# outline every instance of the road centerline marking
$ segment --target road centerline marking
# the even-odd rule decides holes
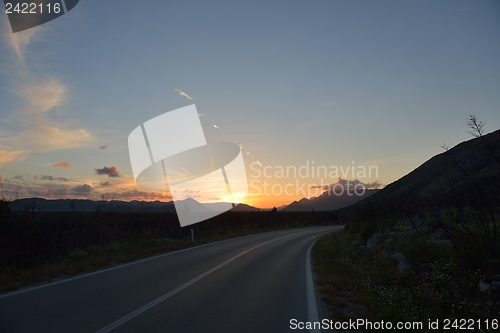
[[[101,269],[93,272],[85,273],[75,276],[52,282],[48,282],[44,284],[36,286],[28,287],[24,289],[8,292],[0,294],[0,299],[3,298],[10,297],[40,289],[51,287],[61,284],[100,274],[134,265],[149,261],[154,260],[188,251],[194,250],[233,241],[240,239],[247,238],[254,236],[259,235],[259,233],[255,234],[252,234],[213,242],[173,251],[146,258],[135,260],[134,261],[118,265],[113,267]]]
[[[161,296],[124,316],[117,320],[109,324],[94,333],[105,333],[109,332],[125,323],[158,304],[169,298],[212,273],[223,267],[247,253],[262,246],[281,239],[295,235],[302,234],[302,233],[311,232],[310,230],[301,232],[294,233],[267,241],[251,248],[243,251],[220,264],[205,272],[192,279],[178,287]]]

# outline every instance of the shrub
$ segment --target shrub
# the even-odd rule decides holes
[[[359,234],[363,243],[366,243],[370,237],[374,234],[377,228],[376,224],[372,221],[369,221],[362,224]]]
[[[393,328],[399,322],[406,322],[407,320],[402,310],[392,307],[387,307],[389,308],[385,308],[375,315],[373,316],[372,321],[373,322],[381,322],[382,320],[385,322],[390,322],[393,324]]]

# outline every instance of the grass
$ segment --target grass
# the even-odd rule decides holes
[[[426,323],[428,319],[497,319],[500,312],[500,293],[499,289],[482,292],[478,287],[481,281],[488,281],[487,273],[480,269],[473,269],[456,256],[451,243],[441,240],[435,233],[425,228],[414,230],[408,223],[400,222],[392,229],[376,233],[380,240],[371,246],[366,246],[367,235],[365,231],[356,233],[345,230],[325,235],[317,241],[312,251],[314,268],[318,276],[318,282],[321,292],[334,320],[365,318],[374,321],[420,321]],[[390,255],[400,252],[407,260],[407,269],[397,270],[398,261]]]
[[[116,242],[103,246],[92,246],[86,250],[76,249],[68,253],[67,257],[53,260],[37,266],[26,268],[8,268],[0,271],[0,292],[10,291],[34,284],[52,281],[98,270],[161,254],[222,240],[258,233],[281,229],[283,228],[267,229],[222,230],[195,236],[194,243],[190,238],[178,239],[146,239],[135,242]]]

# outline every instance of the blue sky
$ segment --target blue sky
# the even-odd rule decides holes
[[[243,145],[243,150],[264,166],[299,166],[313,160],[320,166],[378,165],[379,175],[363,181],[393,182],[442,150],[441,144],[456,144],[468,139],[465,120],[471,112],[486,122],[487,133],[500,128],[500,3],[496,1],[251,1],[185,1],[176,3],[160,1],[138,2],[116,1],[81,1],[71,12],[42,26],[14,34],[9,31],[7,15],[1,14],[0,75],[0,173],[12,192],[19,187],[22,196],[71,197],[108,195],[124,199],[141,196],[133,181],[127,149],[127,135],[140,124],[162,113],[194,103],[203,115],[200,119],[207,131],[213,130],[213,123],[220,128],[215,134]],[[115,165],[121,177],[98,176],[96,169]],[[270,204],[290,202],[295,198],[266,198]],[[71,168],[59,168],[52,165],[62,161],[70,162]],[[41,175],[66,178],[62,180],[39,179]],[[176,89],[185,91],[193,100],[180,95]],[[87,183],[93,192],[79,191]]]

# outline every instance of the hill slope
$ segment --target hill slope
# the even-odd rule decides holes
[[[379,190],[365,190],[364,194],[359,196],[353,194],[353,191],[350,191],[351,196],[345,190],[341,195],[337,195],[333,193],[326,191],[321,195],[317,197],[309,199],[304,198],[299,201],[294,201],[289,205],[281,209],[281,211],[289,212],[296,211],[328,211],[335,210],[341,208],[346,207],[366,198],[377,192]]]
[[[431,158],[413,171],[396,181],[388,185],[370,198],[370,200],[393,200],[404,201],[413,198],[431,198],[438,201],[444,201],[456,198],[479,199],[483,197],[498,197],[500,193],[500,129],[480,138],[476,138],[463,142],[448,150]]]

